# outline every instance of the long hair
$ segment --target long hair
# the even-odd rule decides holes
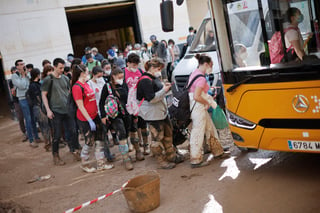
[[[208,64],[212,62],[212,59],[208,56],[203,54],[199,55],[201,54],[196,54],[195,57],[198,61],[199,63],[199,65],[203,65],[204,63],[208,63]]]
[[[72,87],[76,82],[77,81],[78,81],[80,76],[82,72],[86,72],[86,66],[82,64],[77,65],[76,63],[74,66],[73,64],[72,71]]]
[[[41,75],[41,79],[44,79],[46,76],[47,78],[48,72],[53,71],[54,71],[54,67],[50,65],[48,65],[44,67],[43,70],[42,74]]]

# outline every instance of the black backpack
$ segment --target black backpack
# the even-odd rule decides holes
[[[182,90],[179,90],[174,84],[172,87],[172,91],[173,95],[172,100],[172,104],[169,108],[169,110],[170,118],[177,128],[181,129],[185,129],[191,122],[191,113],[193,109],[193,107],[190,111],[189,89],[197,78],[202,77],[206,78],[205,77],[204,75],[200,74],[195,76],[192,80],[188,86],[188,81]]]

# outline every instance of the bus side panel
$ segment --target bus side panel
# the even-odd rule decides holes
[[[266,128],[261,139],[259,148],[262,149],[282,151],[299,152],[315,152],[320,153],[320,130],[309,130],[287,129],[272,129]],[[293,145],[293,142],[297,143],[295,148]],[[312,142],[314,144],[308,144]]]

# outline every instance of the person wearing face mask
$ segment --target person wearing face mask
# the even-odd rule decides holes
[[[171,83],[162,83],[157,76],[161,76],[161,71],[165,65],[160,59],[150,59],[145,65],[146,72],[141,76],[147,76],[138,82],[137,89],[137,100],[142,101],[141,106],[139,110],[139,116],[143,118],[149,125],[149,128],[151,133],[152,141],[150,147],[153,154],[157,159],[160,168],[165,169],[170,169],[174,168],[176,164],[184,161],[183,156],[179,155],[174,147],[172,143],[172,125],[170,120],[168,116],[168,110],[166,101],[165,97],[167,92],[171,89]]]
[[[113,168],[113,164],[106,164],[104,157],[103,130],[102,123],[98,114],[98,109],[95,96],[95,93],[86,82],[87,77],[89,74],[89,72],[85,65],[80,64],[75,66],[73,70],[72,83],[72,92],[73,98],[77,106],[77,118],[78,124],[83,134],[85,139],[85,143],[81,151],[81,168],[86,172],[90,173],[94,172]],[[92,167],[88,162],[90,154],[93,147],[95,150],[95,156],[97,163],[97,167]]]
[[[148,139],[147,141],[148,136],[147,125],[145,121],[137,116],[133,115],[130,115],[130,134],[129,132],[130,140],[131,144],[133,145],[136,152],[136,158],[139,162],[140,161],[144,160],[144,157],[140,149],[139,145],[139,141],[138,128],[141,128],[141,133],[143,137],[143,143],[146,150],[148,146]],[[127,85],[129,90],[134,87],[138,81],[138,79],[142,76],[143,72],[140,68],[138,68],[140,62],[140,58],[138,54],[133,53],[128,56],[128,58],[127,67],[125,68],[124,75],[124,81]],[[146,151],[145,154],[147,153]]]
[[[106,129],[111,129],[111,128],[115,130],[119,138],[119,143],[118,147],[123,159],[124,167],[128,170],[132,170],[133,166],[132,161],[129,155],[129,149],[127,141],[128,136],[128,132],[126,130],[126,122],[128,115],[127,111],[123,114],[119,112],[116,118],[109,118],[105,110],[105,103],[108,96],[110,95],[108,89],[107,83],[103,88],[99,105],[101,116],[102,123],[106,126]],[[109,84],[110,84],[113,96],[119,99],[120,104],[125,110],[125,105],[127,101],[128,90],[127,86],[124,82],[123,77],[124,77],[124,73],[122,69],[118,67],[112,69],[110,81]]]
[[[248,54],[247,53],[247,48],[242,44],[235,44],[234,47],[234,52],[235,52],[234,56],[236,64],[239,67],[246,67],[247,65],[245,61],[245,58],[246,60]]]
[[[92,78],[87,82],[90,87],[94,92],[95,94],[98,111],[99,116],[101,115],[100,112],[99,104],[102,91],[104,86],[106,82],[104,78],[103,77],[104,72],[102,68],[98,66],[97,66],[93,68],[92,73]],[[104,130],[104,150],[105,156],[109,162],[113,161],[115,157],[114,157],[110,151],[109,147],[110,143],[107,135],[108,131],[105,127]],[[109,77],[111,73],[111,69],[109,75]],[[113,139],[115,137],[117,137],[113,135]]]
[[[210,140],[210,147],[215,157],[220,157],[224,156],[224,152],[222,147],[218,140],[218,135],[213,123],[207,110],[208,110],[209,106],[213,106],[215,108],[213,100],[211,96],[207,95],[208,89],[209,91],[209,86],[204,75],[212,72],[213,63],[211,58],[209,56],[197,54],[196,57],[199,63],[199,65],[197,69],[191,73],[188,84],[190,83],[195,76],[203,74],[203,76],[196,79],[192,85],[189,89],[190,107],[191,112],[192,126],[190,138],[190,158],[191,168],[196,168],[205,166],[209,165],[209,161],[204,161],[202,151],[204,139],[204,136],[206,136],[206,140]]]
[[[141,58],[143,66],[143,68],[145,64],[149,59],[150,61],[151,56],[150,58],[150,53],[148,51],[148,45],[146,43],[142,43],[141,48],[140,58]]]
[[[304,17],[301,13],[301,12],[298,8],[292,7],[287,10],[286,15],[288,22],[284,24],[285,40],[286,52],[288,60],[289,61],[302,60],[305,53],[303,47],[304,44],[302,36],[300,31],[298,25],[303,22]]]
[[[104,71],[103,73],[103,77],[105,81],[105,82],[109,82],[110,80],[111,68],[111,64],[108,62],[103,62],[101,66],[103,71]]]

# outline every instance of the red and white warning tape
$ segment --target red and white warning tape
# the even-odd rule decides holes
[[[65,211],[64,213],[71,213],[81,209],[90,205],[98,201],[102,200],[106,198],[123,190],[123,188],[127,185],[129,181],[128,181],[124,184],[123,184],[121,188],[114,191],[105,195],[99,197],[95,199],[84,203],[79,206]]]

